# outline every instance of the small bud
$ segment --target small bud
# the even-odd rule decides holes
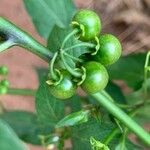
[[[8,68],[5,66],[0,66],[0,74],[3,75],[7,75],[8,73]]]
[[[7,92],[7,87],[4,86],[0,86],[0,95],[6,94]]]
[[[1,86],[9,87],[9,81],[5,79],[3,80],[1,80],[0,83]]]

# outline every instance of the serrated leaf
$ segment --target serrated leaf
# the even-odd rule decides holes
[[[145,90],[144,92],[145,88],[145,84],[147,84],[147,101],[146,99],[147,103],[150,99],[150,79],[148,79],[144,84],[143,82],[142,88],[138,90],[127,95],[126,98],[128,102],[130,105],[134,105],[142,102],[143,101],[145,96],[144,97]],[[145,104],[144,107],[139,108],[138,112],[135,118],[139,121],[137,122],[144,123],[149,123],[150,121],[150,114],[149,112],[150,108],[150,104]]]
[[[108,68],[110,78],[113,80],[122,80],[126,82],[131,88],[137,89],[141,87],[143,80],[144,66],[146,55],[145,53],[139,53],[135,54],[131,54],[127,56],[125,56],[119,59],[120,60],[113,65]]]
[[[55,52],[59,50],[61,46],[63,41],[67,35],[71,32],[72,32],[72,28],[68,26],[68,27],[64,29],[57,26],[55,26],[52,31],[49,37],[48,42],[48,48],[52,50],[52,52]],[[68,53],[74,56],[74,57],[78,57],[83,54],[87,52],[88,51],[85,47],[83,48],[84,47],[80,48],[79,47],[68,51]],[[75,36],[72,36],[66,44],[65,47],[69,47],[74,45],[77,44],[82,43],[76,39]]]
[[[91,136],[98,140],[102,141],[111,131],[114,127],[114,125],[110,123],[100,123],[99,121],[93,120],[89,120],[89,121],[83,124],[76,126],[72,129],[73,149],[74,150],[91,150],[90,139]]]
[[[116,100],[117,103],[120,103],[125,104],[126,103],[126,99],[120,87],[116,84],[112,82],[109,82],[105,90],[107,91],[114,100]]]
[[[117,145],[116,146],[114,149],[115,150],[143,150],[143,148],[142,148],[127,140],[126,140],[124,144],[124,147],[122,147],[122,143],[120,143]],[[119,142],[119,139],[118,140]]]
[[[68,115],[61,120],[56,124],[56,128],[64,127],[77,125],[80,124],[81,124],[88,121],[89,115],[90,112],[87,110],[80,110],[82,111],[75,112]]]
[[[14,132],[8,125],[8,124],[1,119],[0,120],[0,149],[3,150],[27,150],[27,148],[24,143],[20,141],[16,134]]]
[[[19,137],[20,138],[24,141],[29,143],[36,144],[41,144],[41,142],[39,138],[39,135],[46,135],[52,131],[52,128],[50,126],[46,126],[42,124],[37,120],[37,116],[34,114],[30,112],[20,111],[12,111],[8,112],[5,112],[0,115],[0,118],[6,121],[12,128]]]
[[[52,126],[56,126],[55,125],[64,115],[64,102],[52,96],[50,93],[48,85],[46,83],[46,78],[44,78],[42,82],[41,82],[36,94],[36,110],[40,121],[46,124],[48,124]]]
[[[32,19],[33,22],[36,28],[40,35],[46,38],[48,38],[48,36],[55,25],[56,25],[63,28],[69,25],[71,21],[72,17],[76,10],[72,0],[24,0],[24,3],[27,10]]]
[[[71,112],[76,112],[82,109],[82,103],[81,105],[82,99],[83,98],[77,95],[75,95],[71,98],[70,99],[69,101],[66,101],[66,105],[67,105],[71,108]]]
[[[91,150],[90,139],[91,136],[97,140],[102,141],[111,133],[115,126],[110,122],[103,122],[105,121],[100,122],[92,119],[87,122],[80,125],[76,126],[72,128],[72,138],[73,150]],[[109,146],[110,150],[114,150],[120,138],[119,136],[113,139],[108,146]],[[127,140],[127,143],[126,143],[128,150],[143,150],[141,149]]]
[[[72,31],[71,27],[64,28],[64,29],[57,26],[55,26],[52,31],[49,37],[48,42],[47,44],[49,49],[53,52],[55,52],[59,51],[64,40],[67,35],[72,32]],[[77,47],[73,49],[71,49],[68,51],[66,52],[71,55],[72,55],[72,56],[77,58],[83,54],[88,52],[88,48],[84,47]],[[82,43],[76,39],[75,36],[72,36],[67,42],[65,46],[65,48],[67,48],[77,44]],[[73,60],[66,56],[65,59],[68,64],[73,68],[75,67],[75,64]]]

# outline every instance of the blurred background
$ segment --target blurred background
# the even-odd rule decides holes
[[[150,48],[150,0],[75,0],[76,6],[80,8],[87,8],[94,9],[100,16],[102,20],[103,24],[103,28],[102,33],[111,33],[115,35],[119,38],[122,43],[123,49],[123,55],[126,55],[130,53],[141,51],[148,51]],[[10,82],[10,87],[21,88],[27,88],[36,89],[38,86],[38,81],[36,73],[34,69],[36,66],[41,67],[46,67],[47,64],[42,60],[34,55],[22,49],[23,48],[13,47],[10,51],[5,52],[0,55],[0,65],[5,64],[9,69],[9,73],[8,78]],[[36,32],[34,27],[25,9],[21,0],[0,0],[0,16],[5,17],[29,33],[39,41],[45,44],[45,41],[41,38],[39,36]],[[22,110],[35,111],[34,104],[34,98],[30,97],[16,96],[1,96],[0,101],[6,109],[12,110],[16,109]],[[31,150],[39,150],[42,148],[34,147],[30,145]]]

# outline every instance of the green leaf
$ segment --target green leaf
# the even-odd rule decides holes
[[[60,49],[63,42],[66,36],[71,32],[72,32],[72,29],[70,27],[64,28],[64,29],[57,26],[55,26],[52,31],[49,37],[48,42],[48,47],[52,52],[56,52]],[[68,51],[66,52],[71,55],[72,55],[72,56],[77,58],[83,54],[88,52],[88,49],[85,47],[77,47],[73,49],[71,49]],[[65,47],[66,48],[70,47],[77,44],[82,43],[76,39],[75,36],[72,36],[66,44]],[[65,59],[68,64],[73,68],[75,67],[75,62],[71,59],[66,56]],[[58,64],[61,66],[63,66],[63,64],[61,60],[58,60]]]
[[[64,127],[77,125],[80,124],[81,124],[88,121],[90,111],[88,110],[80,110],[82,111],[75,112],[68,115],[61,120],[56,124],[56,128]]]
[[[124,144],[124,146],[122,149],[122,143],[117,144],[114,150],[143,150],[143,148],[142,148],[127,140],[126,141]],[[118,140],[119,140],[119,139],[118,138]]]
[[[36,110],[40,121],[46,124],[48,124],[52,126],[56,126],[55,125],[64,115],[64,102],[52,96],[50,93],[48,85],[46,83],[46,79],[44,78],[42,82],[41,82],[36,94]]]
[[[144,66],[146,55],[145,53],[139,53],[137,54],[131,54],[127,56],[120,58],[118,62],[108,68],[109,71],[109,75],[112,80],[122,80],[126,82],[131,88],[137,89],[141,87],[143,80],[144,70]]]
[[[148,79],[145,84],[144,82],[142,88],[134,92],[133,92],[126,96],[126,98],[128,102],[130,105],[134,105],[142,102],[143,101],[145,96],[144,95],[145,91],[144,93],[144,87],[146,83],[147,85],[147,90],[148,88],[147,95],[147,100],[145,101],[149,102],[150,98],[150,79]],[[139,107],[138,112],[135,118],[137,119],[137,121],[143,124],[144,123],[150,123],[150,112],[149,114],[150,107],[150,103],[148,103],[144,105],[145,106],[140,108]]]
[[[8,125],[9,124],[5,123],[1,118],[0,120],[0,149],[3,150],[27,150],[27,148],[24,144],[24,143],[20,141],[16,134],[14,132]]]
[[[48,74],[48,69],[47,68],[37,67],[35,69],[37,73],[38,77],[38,81],[41,82],[42,82],[43,78]]]
[[[77,95],[75,95],[71,98],[70,99],[69,101],[66,101],[66,105],[67,105],[71,108],[71,112],[76,112],[81,110],[82,108],[82,103],[81,105],[82,99],[83,98]]]
[[[42,124],[37,120],[37,116],[34,114],[30,112],[20,111],[12,111],[8,112],[4,112],[4,113],[0,115],[0,118],[6,121],[13,129],[19,137],[20,138],[24,141],[29,143],[36,144],[41,144],[41,142],[39,138],[39,135],[46,135],[52,131],[52,128],[49,127]]]
[[[36,28],[40,35],[46,38],[48,38],[48,36],[55,25],[56,25],[63,28],[69,25],[71,21],[72,17],[76,10],[72,0],[24,0],[24,3],[27,10],[32,19],[33,22]]]
[[[116,84],[112,82],[109,82],[105,90],[107,91],[114,100],[116,100],[116,102],[124,104],[126,103],[126,99],[120,87]]]
[[[78,125],[72,128],[72,138],[73,150],[91,150],[90,139],[90,137],[92,137],[99,141],[103,142],[103,138],[104,139],[111,133],[112,129],[114,129],[115,125],[110,122],[103,122],[105,121],[100,122],[92,119],[87,122],[80,125]],[[110,150],[114,150],[116,146],[117,145],[120,138],[120,136],[118,136],[113,139],[108,146],[109,146]],[[127,143],[126,143],[128,150],[140,150],[139,147],[138,147],[127,140]]]
[[[55,26],[52,31],[49,37],[48,42],[48,48],[51,49],[52,52],[55,52],[59,50],[61,46],[63,41],[65,38],[72,30],[68,25],[68,27],[64,29],[57,26]],[[73,55],[74,57],[78,57],[83,54],[87,52],[87,49],[82,47],[81,49],[81,47],[79,48],[80,47],[73,49],[69,51],[69,54]],[[72,36],[69,40],[68,42],[67,40],[66,47],[68,47],[73,46],[73,45],[81,43],[81,42],[76,39],[75,36]]]
[[[72,138],[73,150],[91,150],[90,139],[90,137],[93,137],[98,140],[101,141],[109,134],[114,127],[114,125],[109,122],[110,123],[100,123],[99,121],[93,120],[89,120],[89,121],[80,125],[76,126],[72,128]]]

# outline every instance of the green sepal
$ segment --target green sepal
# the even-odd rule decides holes
[[[90,141],[92,149],[93,150],[110,150],[109,147],[99,141],[96,140],[92,137],[91,136]]]
[[[59,70],[57,69],[54,70],[57,72],[57,73],[59,77],[57,81],[56,81],[52,79],[47,80],[46,82],[48,85],[52,85],[56,86],[57,85],[62,81],[63,77],[63,76]]]
[[[96,43],[95,50],[95,51],[90,54],[92,55],[96,55],[100,48],[100,44],[99,40],[97,36],[95,36],[95,39],[94,39]]]
[[[81,78],[76,78],[75,77],[74,82],[77,82],[78,87],[79,86],[83,83],[86,78],[86,70],[82,65],[81,69],[77,68],[74,70],[78,71],[82,71],[82,75]]]
[[[78,40],[82,34],[83,38],[85,35],[85,28],[83,24],[79,24],[78,22],[74,21],[72,21],[71,24],[74,28],[78,28],[79,29],[79,33],[76,35],[78,35],[77,38]],[[80,34],[81,34],[81,35],[80,36]]]

